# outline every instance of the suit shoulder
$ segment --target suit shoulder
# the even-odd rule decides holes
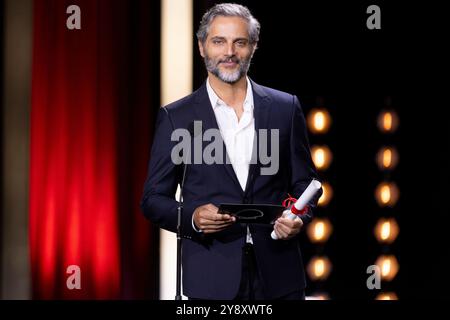
[[[194,93],[191,94],[186,96],[180,99],[166,105],[164,108],[171,113],[176,113],[180,111],[182,111],[192,105],[194,101]]]
[[[287,108],[291,110],[294,104],[294,100],[296,96],[293,94],[285,92],[275,89],[269,87],[263,86],[260,85],[260,87],[271,100],[272,100],[273,104],[279,107],[283,107]]]
[[[294,95],[283,91],[268,87],[260,85],[259,85],[266,94],[272,99],[281,102],[292,104],[294,97]]]

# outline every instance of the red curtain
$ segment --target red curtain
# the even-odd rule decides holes
[[[145,175],[154,114],[159,106],[158,62],[159,58],[159,3],[151,1],[101,0],[34,0],[34,33],[32,89],[30,195],[30,249],[34,299],[88,299],[155,298],[157,290],[157,257],[158,243],[153,241],[157,235],[139,211],[139,200]],[[67,7],[76,4],[81,8],[81,30],[67,30]],[[79,265],[81,273],[81,289],[68,290],[66,268],[71,265]]]

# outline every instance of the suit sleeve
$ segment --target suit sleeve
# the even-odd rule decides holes
[[[171,152],[176,142],[170,140],[174,128],[167,109],[161,108],[158,114],[153,142],[148,169],[148,175],[144,186],[144,190],[141,202],[141,208],[144,216],[162,228],[172,232],[176,232],[177,226],[177,213],[178,203],[175,199],[175,195],[177,186],[181,179],[182,165],[175,165],[171,158]],[[183,209],[182,230],[183,237],[191,238],[195,235],[191,225],[192,215],[195,208],[192,208],[186,203]]]
[[[293,196],[297,198],[302,194],[313,178],[314,179],[319,180],[314,164],[311,157],[310,149],[307,134],[306,122],[298,98],[293,95],[293,111],[291,127],[290,146],[291,176],[291,191]],[[317,201],[322,193],[322,188],[315,198],[310,201],[308,213],[304,215],[301,218],[305,224],[309,223],[313,217],[313,212],[317,205]]]

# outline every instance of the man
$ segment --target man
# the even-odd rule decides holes
[[[281,216],[274,225],[236,223],[235,218],[227,214],[218,214],[218,206],[222,203],[251,203],[280,204],[290,194],[298,198],[316,175],[311,158],[306,133],[305,121],[297,97],[256,84],[247,77],[251,59],[257,47],[260,25],[247,8],[236,4],[217,4],[203,16],[197,35],[200,54],[204,59],[208,74],[206,82],[194,93],[163,108],[159,112],[149,166],[149,174],[145,186],[141,206],[145,216],[164,229],[175,232],[177,223],[177,203],[174,197],[177,185],[182,181],[183,165],[172,158],[177,142],[170,138],[176,129],[188,129],[194,142],[202,132],[192,127],[201,120],[202,130],[216,129],[219,133],[226,151],[224,162],[209,163],[188,160],[183,192],[184,204],[182,227],[184,239],[182,257],[184,294],[193,299],[304,299],[305,277],[298,239],[301,228],[312,219],[312,212],[318,197],[311,202],[309,211],[300,218],[291,220]],[[252,160],[262,146],[256,140],[260,133],[276,131],[276,140],[266,139],[265,150],[276,150],[275,159],[278,163],[274,170],[269,170],[267,162]],[[274,229],[279,240],[273,240],[270,235]],[[202,141],[202,149],[207,143]]]

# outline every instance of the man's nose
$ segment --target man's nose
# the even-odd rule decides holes
[[[235,47],[233,43],[229,43],[227,46],[227,54],[228,56],[232,56],[235,55]]]

